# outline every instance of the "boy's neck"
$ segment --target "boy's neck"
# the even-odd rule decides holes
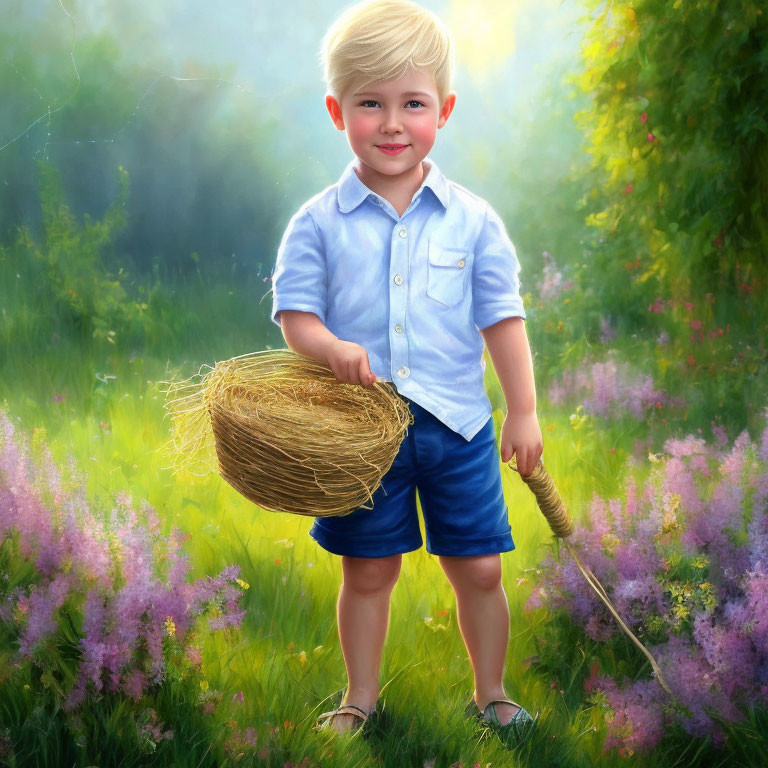
[[[358,160],[354,167],[355,172],[364,185],[377,194],[389,201],[401,216],[406,210],[414,195],[421,185],[429,170],[429,164],[423,161],[402,174],[394,176],[380,173],[373,168]]]

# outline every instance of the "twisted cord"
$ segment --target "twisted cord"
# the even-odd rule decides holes
[[[533,493],[539,507],[555,536],[561,538],[587,582],[606,606],[623,630],[648,659],[659,683],[671,697],[675,698],[663,676],[659,666],[654,657],[629,628],[614,607],[601,583],[589,568],[581,563],[572,546],[565,539],[573,533],[574,525],[551,477],[545,468],[541,457],[530,474],[522,475],[517,468],[515,456],[507,465],[517,472]]]

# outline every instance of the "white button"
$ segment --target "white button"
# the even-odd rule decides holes
[[[402,378],[406,378],[409,376],[410,372],[409,368],[405,366],[403,366],[397,370],[397,375]]]
[[[393,279],[395,284],[399,286],[400,284],[401,286],[403,282],[403,278],[400,274],[396,274]]]
[[[403,329],[401,325],[400,324],[396,324],[394,327],[395,332],[398,333],[402,333],[403,331]]]
[[[406,238],[407,236],[407,232],[406,228],[401,228],[399,231],[399,236],[402,238]]]
[[[458,261],[457,266],[459,268],[463,268],[465,265],[465,261],[466,260],[462,259]]]

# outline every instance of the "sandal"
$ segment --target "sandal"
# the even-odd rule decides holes
[[[525,741],[535,728],[539,715],[532,716],[518,703],[506,698],[491,700],[481,712],[479,707],[472,696],[465,709],[465,715],[475,717],[485,726],[494,731],[507,746],[515,746]],[[508,723],[501,723],[496,712],[496,705],[501,703],[519,707]]]
[[[361,708],[351,704],[347,704],[333,710],[323,713],[319,716],[315,725],[314,729],[319,731],[334,730],[332,724],[334,716],[341,715],[351,715],[359,719],[347,730],[351,733],[359,731],[371,717],[376,714],[376,710],[374,709],[367,713]]]

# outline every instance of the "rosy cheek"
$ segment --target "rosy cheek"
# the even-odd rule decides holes
[[[412,137],[417,140],[423,142],[434,140],[436,132],[436,125],[430,120],[426,121],[420,122],[413,125],[408,129]]]
[[[370,117],[367,117],[363,115],[356,115],[348,120],[348,126],[350,131],[356,134],[366,134],[375,128],[375,120]]]

